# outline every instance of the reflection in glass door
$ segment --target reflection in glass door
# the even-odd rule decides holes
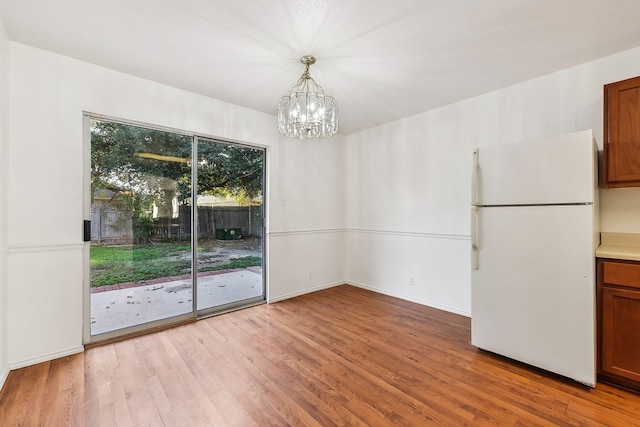
[[[146,328],[164,321],[193,315],[191,228],[191,179],[192,137],[179,134],[108,121],[90,119],[91,178],[90,317],[90,335],[107,337]]]
[[[264,217],[263,213],[265,150],[172,132],[86,116],[86,130],[90,148],[90,188],[86,190],[91,200],[85,206],[85,215],[91,215],[90,245],[85,246],[89,263],[85,278],[89,284],[85,303],[90,319],[85,329],[85,342],[107,339],[175,322],[265,301],[265,284],[263,270],[264,248]]]
[[[197,280],[197,309],[201,315],[221,311],[265,300],[265,291],[263,270],[264,236],[263,204],[264,190],[264,150],[200,138],[197,145],[197,219],[198,223]]]

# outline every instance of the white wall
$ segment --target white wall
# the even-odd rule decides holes
[[[8,362],[14,368],[82,350],[82,282],[83,250],[81,230],[83,215],[83,160],[82,115],[85,111],[183,130],[268,147],[267,218],[269,254],[267,272],[269,299],[273,301],[338,283],[344,276],[342,247],[340,227],[343,221],[340,178],[331,168],[340,151],[340,138],[322,142],[302,143],[281,138],[275,129],[275,117],[78,61],[17,43],[10,43],[11,62],[10,67],[10,122],[9,175],[12,181],[8,191],[8,290]]]
[[[7,247],[8,231],[7,227],[8,185],[8,154],[9,134],[8,130],[9,120],[9,41],[2,22],[0,19],[0,390],[8,373],[7,330]]]
[[[280,166],[270,168],[271,174],[278,174],[272,179],[273,183],[269,197],[271,214],[269,248],[271,274],[281,279],[279,288],[270,290],[269,301],[273,302],[308,292],[344,283],[345,271],[344,215],[345,211],[343,173],[344,168],[343,145],[339,136],[323,141],[299,141],[286,138],[280,142],[281,149],[272,155],[272,161]],[[275,260],[279,253],[282,259]]]
[[[372,129],[347,137],[347,168],[346,173],[348,209],[347,222],[348,235],[346,276],[349,282],[381,292],[464,314],[470,314],[469,233],[470,169],[472,148],[521,140],[528,140],[591,128],[602,150],[603,84],[640,75],[640,48],[618,54]],[[601,231],[640,233],[640,188],[601,190]],[[414,285],[407,284],[409,275],[414,276]]]
[[[469,212],[470,152],[472,147],[540,137],[591,128],[602,146],[602,85],[640,74],[640,50],[636,49],[349,136],[318,142],[298,142],[279,137],[275,130],[274,117],[22,45],[10,42],[10,125],[8,159],[4,157],[11,183],[2,202],[9,206],[6,244],[8,257],[7,360],[9,367],[17,367],[81,350],[82,322],[82,256],[81,231],[83,187],[82,154],[82,111],[86,111],[175,128],[268,147],[268,269],[269,301],[275,301],[345,281],[381,292],[463,314],[469,314]],[[640,189],[602,190],[602,231],[640,232]],[[45,212],[49,222],[40,221]]]

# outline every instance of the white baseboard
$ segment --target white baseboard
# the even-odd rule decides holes
[[[267,300],[268,303],[274,303],[299,296],[318,291],[331,288],[337,286],[345,284],[344,280],[339,282],[330,283],[317,286],[292,293],[287,294],[275,297],[269,297]]]
[[[405,295],[393,292],[388,291],[360,283],[349,281],[344,282],[350,285],[371,291],[408,301],[427,306],[433,308],[467,317],[471,317],[471,313],[464,311],[451,307],[442,305],[431,301],[427,301]]]
[[[9,371],[10,370],[6,368],[5,367],[1,373],[0,371],[0,391],[1,391],[8,377]]]
[[[67,356],[84,352],[84,346],[77,346],[58,352],[48,354],[29,359],[14,362],[9,365],[10,370],[14,370],[33,365],[40,363],[49,361]]]
[[[346,284],[368,290],[374,292],[412,302],[433,308],[467,317],[471,317],[471,313],[451,307],[436,303],[432,301],[428,301],[393,292],[391,292],[364,284],[350,281],[341,281],[339,282],[331,283],[318,286],[287,294],[272,298],[267,299],[267,303],[274,303],[306,294]]]

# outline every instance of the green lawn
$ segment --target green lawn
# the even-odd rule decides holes
[[[91,246],[91,287],[97,287],[120,283],[141,281],[164,277],[176,276],[191,273],[190,245],[180,244],[160,243],[151,245],[97,246]],[[261,257],[247,256],[231,260],[227,263],[220,265],[199,269],[200,272],[262,265]],[[205,248],[198,248],[198,252],[206,252]]]

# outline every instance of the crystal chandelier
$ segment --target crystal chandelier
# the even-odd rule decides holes
[[[305,65],[305,69],[300,78],[290,91],[281,98],[277,108],[278,124],[278,131],[285,136],[301,139],[316,139],[329,137],[338,132],[338,106],[333,96],[319,85],[310,77],[309,68],[317,60],[312,56],[303,56],[300,61]]]

